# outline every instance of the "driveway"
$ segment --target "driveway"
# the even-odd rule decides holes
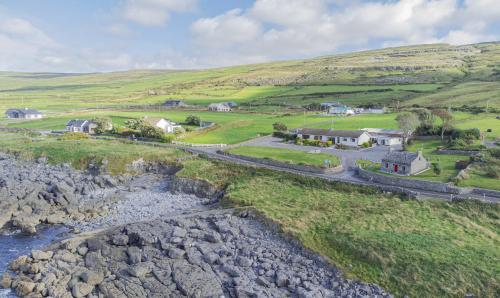
[[[378,146],[357,150],[343,150],[332,147],[325,148],[308,146],[297,145],[292,143],[286,143],[282,141],[282,139],[270,136],[266,136],[246,141],[234,146],[250,146],[267,147],[287,149],[309,152],[330,154],[340,158],[345,169],[355,166],[355,160],[368,160],[374,162],[380,162],[382,158],[386,155],[389,150],[390,146]],[[397,146],[392,149],[400,150],[402,146]]]

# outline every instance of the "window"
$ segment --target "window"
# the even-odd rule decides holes
[[[386,168],[389,168],[389,164],[387,162],[385,165]]]
[[[347,138],[343,138],[343,141],[347,142]]]
[[[351,142],[356,142],[356,139],[355,138],[351,138]]]
[[[314,136],[314,140],[320,140],[321,138],[321,136]]]
[[[402,166],[403,173],[404,172],[406,171],[406,167],[404,166]]]

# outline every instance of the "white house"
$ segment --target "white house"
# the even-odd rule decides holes
[[[392,146],[397,145],[401,145],[403,141],[403,135],[402,131],[398,130],[391,130],[375,128],[364,128],[362,130],[368,133],[372,142],[379,145]]]
[[[151,118],[148,117],[144,118],[144,122],[145,121],[151,125],[159,128],[163,130],[164,132],[169,133],[174,133],[176,129],[181,128],[181,126],[175,123],[168,120],[166,120],[162,118]]]
[[[350,107],[343,105],[345,106],[334,106],[329,109],[329,114],[338,115],[343,115],[347,116],[354,115],[355,113],[355,111]]]
[[[95,133],[95,128],[97,128],[97,124],[93,123],[92,121],[88,120],[87,120],[74,119],[69,121],[66,125],[66,131],[71,132],[76,132],[92,134]]]
[[[387,110],[384,106],[383,108],[373,108],[363,109],[361,112],[361,113],[366,114],[382,114],[387,112]]]
[[[330,141],[334,144],[339,144],[352,147],[357,147],[362,145],[362,144],[370,141],[370,136],[367,132],[360,130],[340,130],[318,129],[312,129],[305,128],[296,130],[297,137],[302,139],[313,140],[318,140],[322,142]]]
[[[14,108],[12,109],[8,109],[5,113],[6,117],[12,119],[40,119],[44,116],[38,111],[33,109],[23,108],[25,109],[18,109]]]
[[[208,110],[211,111],[223,112],[227,112],[231,111],[231,107],[226,103],[213,103],[208,106]]]

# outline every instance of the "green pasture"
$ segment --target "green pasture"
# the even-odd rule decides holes
[[[331,167],[337,166],[341,164],[340,158],[328,154],[318,153],[310,153],[301,151],[277,148],[249,146],[240,146],[227,150],[228,153],[259,158],[265,158],[287,163],[318,167],[324,167],[324,162],[328,160]]]
[[[458,202],[450,203],[432,200],[424,201],[404,200],[361,187],[356,187],[259,169],[252,169],[202,160],[188,160],[178,175],[182,177],[206,180],[215,185],[228,186],[225,201],[230,204],[251,207],[279,225],[285,233],[299,239],[304,245],[328,258],[350,278],[378,284],[397,297],[460,297],[470,292],[478,297],[494,297],[500,289],[500,252],[497,248],[500,243],[498,222],[499,212],[498,206],[473,202]]]

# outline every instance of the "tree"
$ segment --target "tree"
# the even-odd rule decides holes
[[[445,131],[449,130],[451,127],[451,123],[453,119],[453,115],[448,111],[444,109],[437,109],[432,111],[432,113],[436,116],[441,119],[442,124],[441,125],[441,140],[443,140]]]
[[[110,131],[113,128],[112,121],[110,118],[105,117],[105,118],[96,117],[91,120],[94,124],[98,125],[97,126],[94,130],[96,134],[102,134],[106,132],[106,131]]]
[[[141,125],[143,121],[140,119],[129,119],[124,122],[125,126],[133,130],[139,130]]]
[[[287,131],[288,129],[286,125],[283,123],[281,122],[277,122],[273,124],[273,129],[276,131]]]
[[[200,118],[200,117],[194,115],[190,115],[186,117],[185,123],[189,125],[200,126],[201,121]]]
[[[415,130],[418,126],[420,122],[416,114],[412,113],[402,113],[397,116],[396,119],[398,123],[399,128],[402,130],[403,134],[403,148],[406,149],[406,145],[409,137]]]
[[[420,123],[420,124],[422,127],[431,128],[435,125],[434,124],[436,116],[429,110],[424,108],[425,109],[418,109],[416,112],[418,116]]]

